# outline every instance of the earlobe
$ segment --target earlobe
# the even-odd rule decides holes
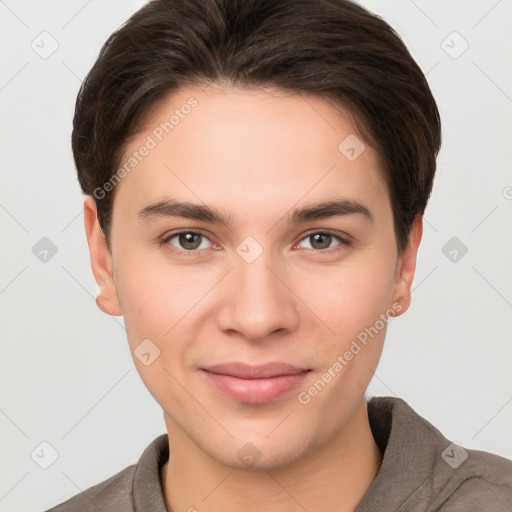
[[[393,304],[399,304],[401,308],[398,315],[405,313],[409,307],[411,302],[411,288],[415,273],[416,267],[418,249],[421,241],[423,230],[423,216],[419,215],[413,223],[410,233],[407,245],[402,254],[398,260],[397,265],[395,285],[393,296]]]
[[[92,196],[86,196],[84,203],[84,223],[89,250],[92,271],[99,288],[99,291],[96,298],[96,304],[101,310],[107,314],[117,316],[122,315],[121,309],[114,282],[112,267],[112,257],[106,243],[105,238],[99,224],[96,205]]]

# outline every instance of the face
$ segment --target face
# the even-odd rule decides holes
[[[93,198],[86,198],[85,220],[93,270],[100,288],[97,304],[110,315],[123,314],[134,362],[146,386],[163,409],[167,428],[212,458],[231,467],[276,468],[288,464],[329,442],[346,429],[355,411],[364,403],[364,395],[380,357],[388,319],[407,310],[417,247],[421,234],[421,220],[414,225],[411,240],[403,255],[397,253],[390,199],[376,153],[358,137],[345,112],[317,96],[282,92],[218,87],[181,89],[161,103],[126,149],[122,162],[128,162],[120,182],[116,185],[112,229],[112,253],[108,253],[99,229]]]

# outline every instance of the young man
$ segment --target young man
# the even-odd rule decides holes
[[[512,461],[488,453],[465,449],[449,441],[400,398],[364,396],[378,363],[389,319],[408,310],[425,207],[431,191],[441,139],[439,113],[425,78],[399,37],[383,20],[348,0],[155,0],[145,6],[108,40],[78,95],[72,140],[79,181],[86,196],[84,212],[93,273],[100,289],[96,304],[108,315],[123,315],[133,360],[144,382],[163,410],[167,432],[153,441],[137,463],[51,510],[195,511],[455,511],[512,509]]]

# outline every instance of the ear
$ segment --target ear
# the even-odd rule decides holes
[[[84,222],[87,240],[89,248],[91,265],[95,279],[99,287],[99,291],[96,300],[96,304],[101,310],[107,314],[117,316],[122,315],[121,309],[114,282],[112,270],[112,257],[108,249],[104,235],[100,227],[97,214],[96,204],[92,196],[88,195],[85,199],[84,204]]]
[[[393,308],[397,312],[396,316],[403,314],[409,308],[411,301],[411,288],[415,273],[416,268],[417,254],[423,231],[423,215],[418,215],[411,228],[407,245],[402,254],[398,259],[396,270],[396,278],[394,288],[392,304],[400,305],[401,309],[397,306]]]

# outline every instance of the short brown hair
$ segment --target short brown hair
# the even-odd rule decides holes
[[[72,148],[82,192],[95,196],[99,221],[109,247],[111,228],[114,190],[99,196],[94,191],[110,180],[118,167],[127,143],[140,127],[146,115],[165,96],[183,86],[224,82],[239,87],[274,87],[296,92],[307,92],[335,102],[350,111],[361,137],[377,151],[387,183],[393,210],[395,234],[399,253],[405,248],[412,224],[418,215],[423,214],[432,189],[437,157],[441,143],[441,129],[438,109],[425,77],[399,36],[383,19],[350,0],[152,0],[138,11],[105,42],[95,63],[83,82],[77,97],[72,136]]]

